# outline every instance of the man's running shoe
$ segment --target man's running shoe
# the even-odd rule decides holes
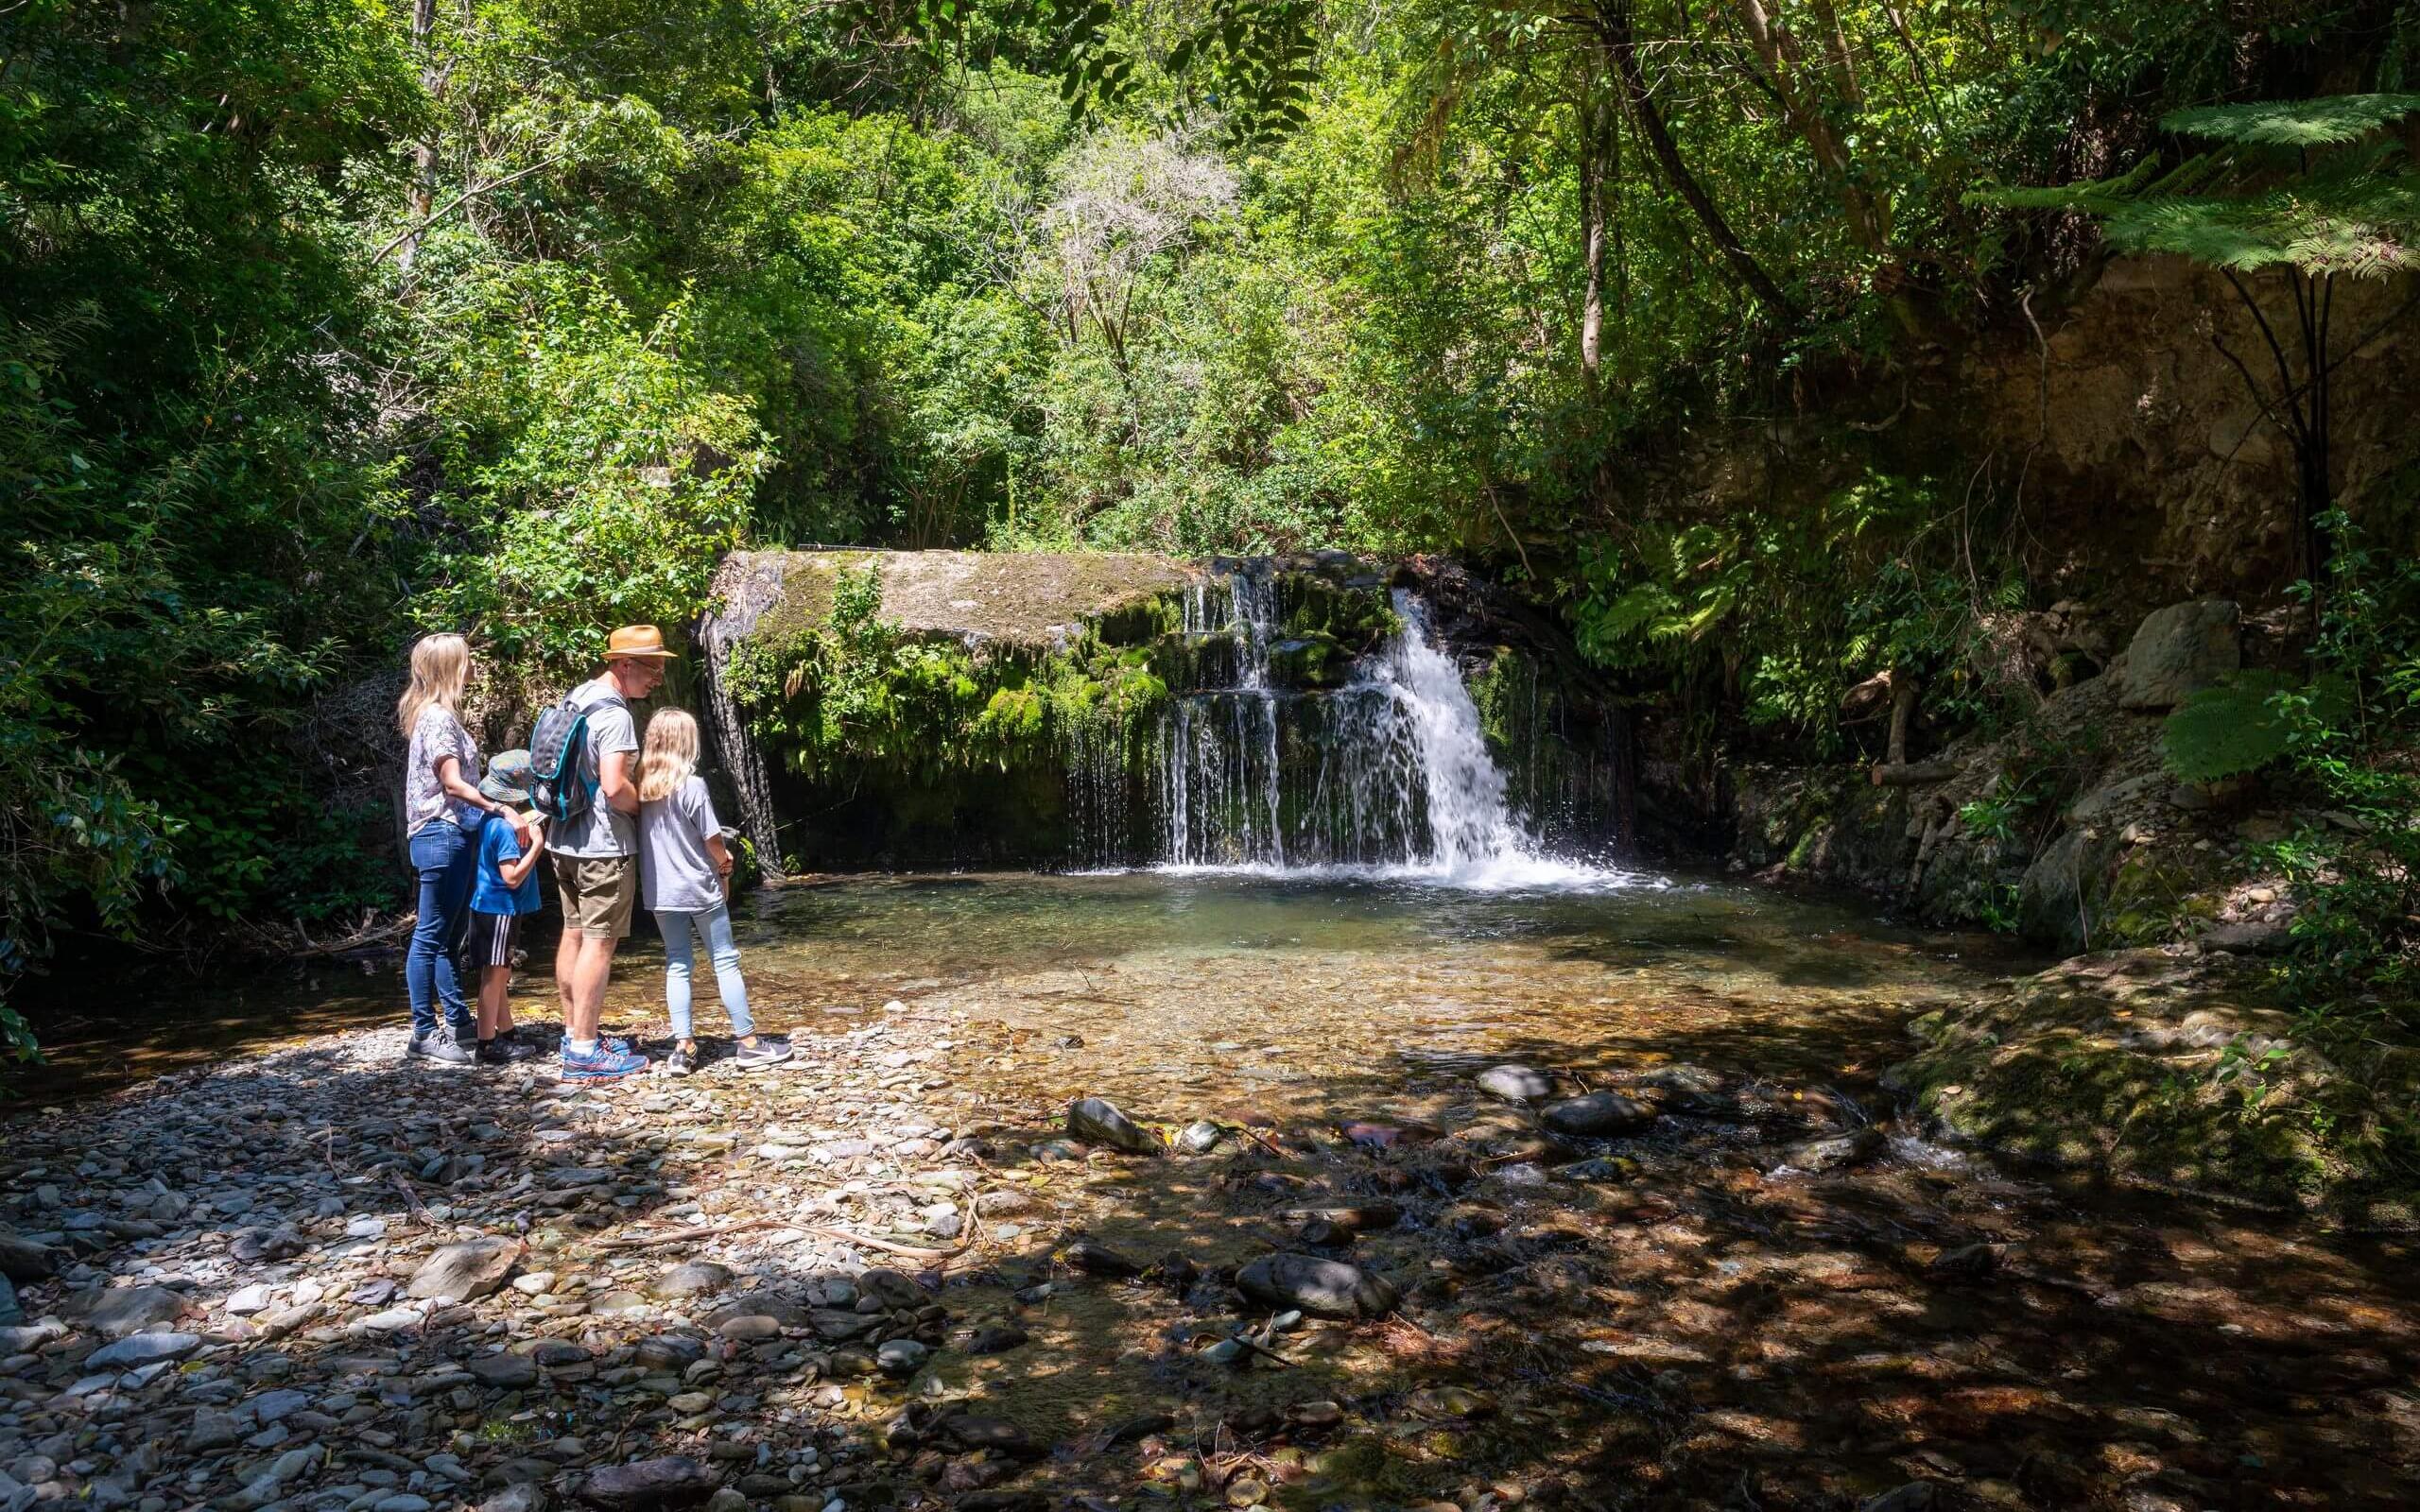
[[[648,1064],[645,1057],[616,1050],[611,1041],[599,1043],[596,1050],[586,1055],[576,1053],[567,1043],[562,1054],[561,1074],[563,1080],[610,1080],[644,1074]]]

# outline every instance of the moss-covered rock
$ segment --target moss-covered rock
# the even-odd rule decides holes
[[[1910,1026],[1922,1047],[1885,1077],[1953,1136],[2010,1156],[2070,1167],[2102,1169],[2122,1179],[2283,1208],[2310,1209],[2362,1222],[2407,1222],[2414,1211],[2420,1136],[2410,1116],[2416,1068],[2350,1037],[2299,1034],[2267,971],[2233,956],[2139,948],[2073,958],[1964,1008],[1931,1012]]]

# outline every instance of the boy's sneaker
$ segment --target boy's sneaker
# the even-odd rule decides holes
[[[441,1033],[412,1037],[406,1047],[406,1058],[424,1059],[440,1065],[452,1066],[468,1066],[474,1063],[473,1054],[459,1045],[447,1034]]]
[[[615,1050],[611,1042],[600,1042],[595,1051],[585,1055],[578,1054],[567,1043],[561,1057],[561,1075],[565,1080],[602,1080],[616,1079],[645,1073],[648,1064],[645,1057]]]
[[[743,1041],[736,1048],[735,1061],[742,1070],[763,1069],[790,1060],[794,1054],[787,1041],[760,1036],[755,1045],[752,1046]]]
[[[510,1065],[532,1058],[539,1053],[536,1049],[514,1039],[508,1033],[479,1042],[475,1054],[477,1064],[492,1066]]]
[[[683,1050],[676,1045],[665,1058],[663,1064],[666,1074],[676,1076],[687,1076],[695,1071],[698,1057],[695,1052]]]

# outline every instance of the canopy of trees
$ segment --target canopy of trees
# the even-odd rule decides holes
[[[1974,326],[2078,268],[2093,240],[2075,214],[1977,200],[1968,190],[2105,180],[2177,147],[2156,123],[2184,107],[2402,90],[2420,46],[2420,12],[2384,0],[1416,0],[1378,8],[1182,0],[1171,6],[633,0],[17,0],[0,15],[0,979],[42,949],[47,920],[127,921],[147,898],[187,917],[320,919],[386,896],[291,738],[315,704],[430,626],[470,629],[491,665],[533,679],[575,662],[599,623],[694,616],[717,553],[739,541],[1458,550],[1586,589],[1607,537],[1605,469],[1638,438],[1766,399],[1804,370],[1887,364],[1895,342]],[[2401,111],[2362,117],[2363,163],[2399,171]]]

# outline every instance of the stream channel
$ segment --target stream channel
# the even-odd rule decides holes
[[[346,1159],[346,1129],[441,1150],[469,1116],[485,1118],[484,1168],[453,1180],[454,1224],[562,1223],[556,1303],[533,1317],[514,1291],[429,1316],[406,1366],[537,1330],[601,1351],[770,1303],[668,1302],[609,1318],[602,1293],[692,1254],[728,1263],[757,1297],[885,1256],[744,1233],[663,1253],[569,1263],[593,1237],[802,1211],[915,1243],[937,1190],[974,1217],[975,1249],[926,1279],[951,1331],[914,1381],[830,1383],[848,1365],[773,1342],[726,1366],[738,1421],[639,1414],[618,1452],[674,1452],[735,1432],[781,1447],[821,1437],[860,1501],[991,1483],[931,1449],[933,1414],[973,1411],[1011,1422],[1046,1455],[1011,1485],[1135,1504],[1514,1505],[1847,1508],[1915,1482],[1932,1488],[1889,1505],[2166,1508],[2407,1505],[2418,1501],[2412,1247],[1988,1162],[1900,1128],[1881,1078],[1909,1018],[2014,968],[1984,940],[1900,930],[1848,906],[1710,880],[1577,869],[1553,887],[1183,870],[802,880],[743,900],[742,952],[760,1017],[801,1047],[793,1068],[570,1091],[544,1076],[418,1073],[398,1065],[401,987],[387,971],[253,989],[109,1065],[97,1033],[60,1040],[58,1087],[132,1083],[11,1124],[9,1190],[113,1152],[129,1182],[180,1115],[188,1132],[255,1119],[246,1181],[297,1201]],[[1385,1319],[1304,1322],[1269,1337],[1285,1360],[1214,1364],[1218,1341],[1271,1316],[1229,1285],[1234,1269],[1276,1249],[1341,1256],[1401,1291]],[[1555,1138],[1474,1078],[1504,1061],[1651,1102],[1652,1122],[1610,1139]],[[226,1232],[185,1226],[93,1262],[124,1277],[169,1271],[208,1309],[247,1279],[294,1282],[297,1267],[228,1265]],[[1228,1131],[1209,1152],[1129,1157],[1065,1142],[1065,1108],[1077,1095],[1103,1095],[1167,1136],[1201,1119]],[[598,1129],[584,1161],[646,1177],[613,1206],[510,1194],[515,1163],[562,1160],[546,1130]],[[557,1434],[616,1410],[568,1383],[470,1405],[458,1425],[504,1415]],[[638,940],[615,977],[607,1022],[661,1048],[660,954]],[[1161,1269],[1139,1280],[1084,1274],[1064,1247],[1074,1236]],[[551,984],[535,971],[514,995],[525,1020],[551,1020]],[[318,1304],[316,1337],[357,1337],[362,1321]],[[965,1331],[1008,1326],[1025,1342],[977,1354]]]

